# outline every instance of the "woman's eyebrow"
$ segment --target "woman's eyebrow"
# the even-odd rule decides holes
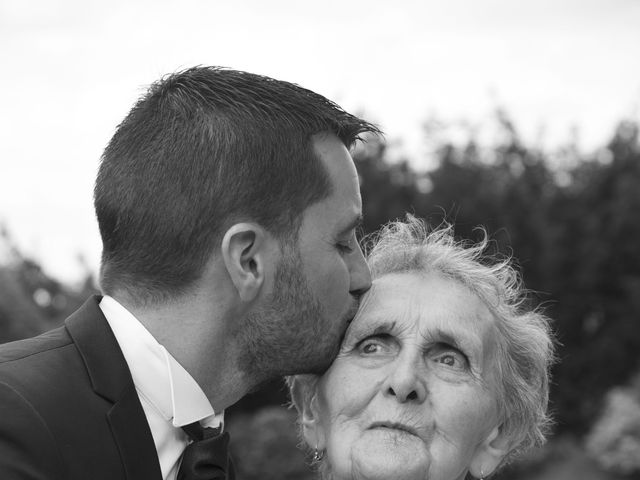
[[[386,319],[378,321],[374,320],[370,321],[364,324],[353,325],[351,333],[352,335],[361,336],[380,335],[378,334],[389,333],[395,329],[396,321],[391,321]]]
[[[455,331],[451,331],[439,328],[426,332],[423,336],[427,342],[431,342],[436,341],[445,343],[465,352],[476,351],[482,352],[482,347],[481,342],[469,335],[463,330]]]

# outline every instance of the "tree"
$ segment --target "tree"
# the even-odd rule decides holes
[[[519,262],[526,286],[532,291],[532,299],[545,305],[560,340],[559,363],[555,366],[552,399],[559,430],[584,434],[599,410],[604,394],[613,386],[623,384],[638,370],[640,345],[640,203],[640,160],[637,124],[622,123],[608,146],[598,158],[583,157],[567,173],[568,181],[560,182],[545,153],[523,145],[512,122],[502,113],[499,121],[505,130],[501,143],[481,149],[472,139],[460,146],[446,141],[439,144],[436,169],[424,174],[415,173],[407,162],[390,164],[383,143],[364,150],[355,156],[361,180],[367,232],[376,230],[380,225],[409,211],[426,218],[434,225],[446,220],[454,224],[457,237],[477,239],[476,225],[484,225],[494,240],[495,253],[514,256]],[[420,188],[421,182],[431,188]]]

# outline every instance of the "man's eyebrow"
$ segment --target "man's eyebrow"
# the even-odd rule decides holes
[[[363,214],[359,214],[351,220],[346,226],[339,231],[338,235],[343,235],[361,226],[363,222]]]

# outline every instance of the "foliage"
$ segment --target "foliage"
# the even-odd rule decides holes
[[[301,450],[297,448],[300,442],[296,422],[297,415],[294,410],[273,406],[260,409],[253,414],[243,414],[232,417],[227,424],[232,439],[231,448],[237,471],[238,478],[244,480],[311,480],[316,477],[309,467],[309,461],[305,457]]]
[[[637,125],[622,123],[611,142],[597,158],[582,158],[563,173],[551,168],[548,154],[523,146],[512,124],[501,117],[505,132],[502,143],[482,149],[472,139],[463,145],[441,144],[438,149],[436,169],[425,173],[414,172],[405,162],[393,165],[386,161],[384,147],[368,148],[355,158],[361,178],[367,232],[373,231],[389,219],[400,217],[408,210],[437,224],[444,220],[454,223],[457,236],[476,239],[475,226],[484,225],[492,235],[496,253],[511,254],[519,261],[525,283],[532,292],[532,299],[545,305],[560,340],[559,362],[555,369],[552,402],[560,432],[584,433],[597,413],[604,393],[614,386],[624,383],[638,369],[640,345],[640,230],[640,154]]]
[[[23,255],[14,243],[8,231],[0,227],[0,245],[6,253],[4,265],[0,264],[0,343],[16,340],[33,336],[60,325],[63,321],[85,301],[88,296],[96,293],[91,275],[87,274],[84,284],[79,288],[69,288],[45,273],[37,262]]]
[[[607,395],[604,411],[593,427],[586,440],[587,451],[606,469],[624,474],[640,473],[640,376],[637,376],[629,386],[612,389]]]

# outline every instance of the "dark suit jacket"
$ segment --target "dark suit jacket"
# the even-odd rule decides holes
[[[4,480],[21,479],[51,479],[114,480],[121,479],[152,480],[161,479],[161,472],[152,436],[125,360],[113,334],[98,305],[100,297],[93,297],[68,319],[63,327],[31,339],[0,345],[0,478]]]

